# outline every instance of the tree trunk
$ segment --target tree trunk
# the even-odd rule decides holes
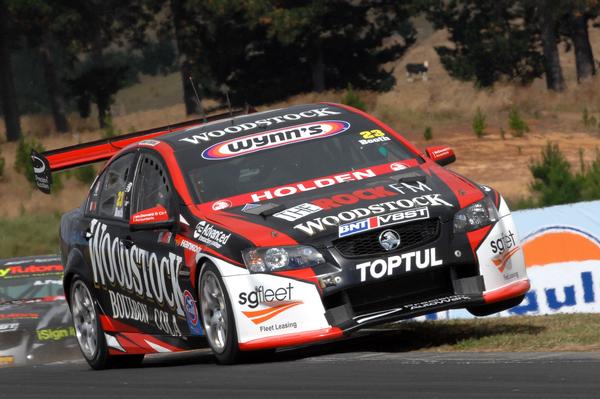
[[[565,90],[565,83],[560,62],[557,41],[557,28],[553,11],[549,5],[545,2],[541,11],[541,34],[543,49],[545,72],[547,87],[551,91],[561,92]]]
[[[174,29],[177,46],[177,56],[180,69],[183,95],[183,100],[185,105],[186,115],[197,114],[199,111],[199,106],[196,99],[194,91],[189,80],[192,70],[192,66],[187,56],[185,49],[185,44],[186,38],[184,33],[185,29],[184,25],[185,11],[181,3],[181,0],[171,0],[170,5],[172,17],[172,21]]]
[[[61,87],[56,74],[56,70],[53,57],[50,38],[48,33],[42,35],[42,43],[40,47],[40,51],[42,58],[45,77],[51,109],[56,129],[60,132],[68,132],[70,129],[65,113],[65,103]]]
[[[589,39],[588,30],[588,17],[584,14],[576,10],[575,11],[571,18],[571,39],[573,43],[576,63],[577,79],[578,82],[595,74],[595,68],[593,54]]]
[[[0,1],[0,94],[2,105],[2,110],[6,127],[6,136],[8,141],[17,141],[21,136],[20,117],[17,103],[17,99],[11,62],[11,54],[9,33],[8,24],[8,13],[5,7],[4,2]]]
[[[319,40],[316,45],[315,54],[311,67],[312,67],[312,72],[313,90],[318,93],[324,92],[325,88],[325,68],[323,51],[322,44]]]

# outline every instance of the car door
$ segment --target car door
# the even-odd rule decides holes
[[[151,316],[160,334],[175,336],[187,335],[187,329],[182,286],[186,288],[179,274],[183,264],[182,249],[176,245],[174,229],[177,223],[161,226],[160,222],[151,221],[145,228],[143,224],[135,225],[132,235],[133,244],[148,257],[143,275],[148,277],[150,288],[154,302]],[[158,154],[149,150],[143,150],[140,155],[137,172],[133,187],[131,210],[133,215],[132,220],[136,219],[136,215],[142,215],[142,220],[148,220],[148,216],[166,211],[166,217],[173,219],[178,212],[179,200],[177,195],[173,188],[172,182],[165,164]]]
[[[130,321],[132,314],[124,299],[132,293],[132,282],[127,251],[131,243],[129,224],[130,206],[130,195],[138,152],[129,152],[118,157],[109,164],[92,186],[85,208],[84,221],[88,226],[86,236],[89,250],[85,252],[86,260],[91,269],[91,273],[96,292],[96,296],[105,314],[115,319]]]

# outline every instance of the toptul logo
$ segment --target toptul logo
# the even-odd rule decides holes
[[[202,152],[202,158],[209,160],[216,160],[227,159],[259,151],[299,142],[323,138],[339,134],[349,129],[350,123],[343,121],[323,121],[321,122],[312,123],[266,132],[258,133],[251,135],[229,140],[213,145]]]
[[[187,142],[196,145],[204,143],[209,141],[213,138],[219,138],[224,136],[227,134],[235,134],[261,127],[263,128],[279,124],[290,121],[295,121],[307,118],[315,118],[341,114],[340,112],[332,111],[327,107],[309,110],[298,113],[293,113],[257,120],[253,122],[247,122],[237,125],[229,126],[221,130],[215,130],[207,132],[196,133],[189,137],[183,138],[178,141]],[[190,132],[196,130],[205,128],[202,126],[189,129]]]

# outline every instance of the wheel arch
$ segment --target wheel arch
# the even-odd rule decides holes
[[[65,295],[65,297],[69,305],[71,304],[70,295],[71,295],[70,290],[71,284],[75,275],[78,275],[85,279],[88,284],[92,284],[93,279],[90,270],[86,266],[84,255],[82,253],[79,249],[72,249],[68,255],[64,270],[63,283],[63,288]]]

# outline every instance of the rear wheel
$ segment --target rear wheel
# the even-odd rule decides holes
[[[101,326],[94,302],[88,286],[79,276],[75,276],[71,285],[70,295],[72,316],[77,338],[81,351],[89,365],[93,368],[99,370],[114,367],[131,367],[140,364],[143,359],[144,355],[125,355],[111,356],[108,352],[108,348],[102,327]]]

